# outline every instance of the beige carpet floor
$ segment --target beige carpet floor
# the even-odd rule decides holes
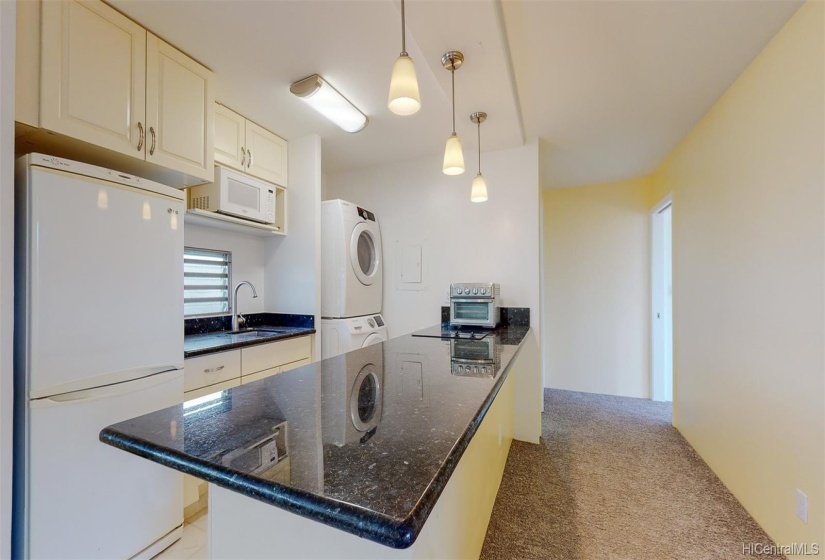
[[[768,543],[772,542],[671,424],[671,404],[635,399],[546,389],[541,445],[513,442],[481,556],[483,560],[504,559],[534,560],[619,559],[644,560],[756,558],[743,553],[743,543]],[[760,559],[779,557],[764,555]]]

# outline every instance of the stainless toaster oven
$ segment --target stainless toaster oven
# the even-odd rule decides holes
[[[496,283],[453,283],[450,288],[450,324],[456,326],[472,326],[494,328],[498,325],[500,318],[500,286]]]

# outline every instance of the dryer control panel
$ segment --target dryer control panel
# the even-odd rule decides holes
[[[366,220],[375,222],[375,215],[371,212],[365,209],[360,207],[356,207],[358,215],[363,219]]]
[[[348,330],[353,334],[362,334],[377,331],[386,327],[382,316],[379,314],[346,319],[345,319]]]

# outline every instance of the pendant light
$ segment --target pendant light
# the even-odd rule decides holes
[[[465,169],[464,164],[463,152],[460,139],[456,132],[455,125],[455,82],[454,77],[456,69],[460,68],[464,60],[463,53],[456,51],[451,51],[444,54],[442,58],[442,63],[445,68],[451,72],[452,88],[452,134],[448,139],[446,144],[443,165],[443,172],[448,175],[458,175],[463,173]]]
[[[404,0],[401,0],[402,44],[402,51],[393,66],[388,101],[388,107],[393,113],[403,116],[411,115],[417,112],[421,106],[417,79],[414,64],[406,51],[405,7]]]
[[[472,182],[471,197],[471,201],[477,203],[487,201],[488,197],[487,192],[486,183],[480,169],[481,157],[480,124],[486,120],[487,116],[486,112],[475,112],[471,114],[471,121],[477,125],[478,131],[478,173]]]

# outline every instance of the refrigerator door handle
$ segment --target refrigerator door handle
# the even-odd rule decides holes
[[[122,382],[99,387],[55,395],[30,401],[30,407],[36,408],[66,405],[108,398],[142,390],[171,381],[183,375],[183,370],[176,369],[162,371],[136,380]],[[181,393],[181,402],[184,397]]]

